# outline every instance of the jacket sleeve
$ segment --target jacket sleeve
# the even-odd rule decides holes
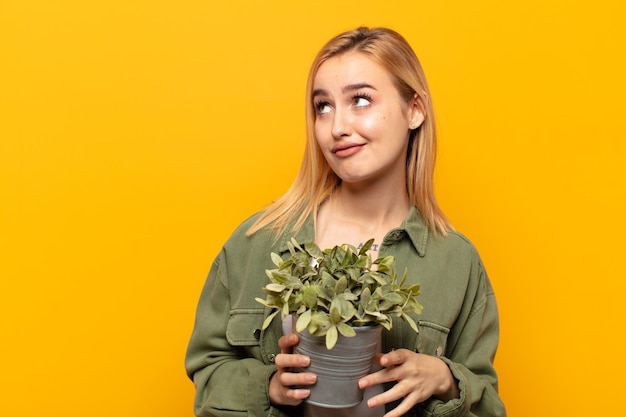
[[[461,313],[449,335],[449,343],[446,355],[441,358],[449,367],[460,388],[460,397],[447,402],[432,399],[417,406],[424,416],[464,417],[468,416],[491,417],[503,417],[507,414],[498,393],[497,377],[493,364],[499,338],[499,321],[495,296],[480,258],[475,254],[472,264],[465,306],[461,309]]]
[[[194,405],[195,414],[199,417],[214,416],[287,416],[282,411],[271,406],[268,394],[269,380],[276,369],[273,364],[264,364],[255,353],[259,346],[239,346],[229,343],[227,335],[228,324],[231,317],[231,306],[227,272],[226,254],[223,249],[214,262],[212,266],[201,294],[196,313],[195,325],[188,346],[185,363],[187,374],[193,381],[196,388],[196,395]]]

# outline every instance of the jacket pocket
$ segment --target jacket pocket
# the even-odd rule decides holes
[[[447,340],[450,329],[432,322],[424,321],[419,321],[418,324],[419,333],[417,335],[416,349],[418,353],[421,353],[433,356],[445,356],[447,345]]]
[[[259,344],[261,329],[264,318],[264,308],[258,309],[239,309],[231,311],[226,330],[226,337],[229,343],[234,346],[258,346]]]

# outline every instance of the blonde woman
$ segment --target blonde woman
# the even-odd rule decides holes
[[[499,334],[498,314],[494,294],[480,257],[471,243],[452,228],[436,202],[433,185],[436,145],[436,131],[431,99],[421,65],[404,37],[387,28],[359,28],[331,39],[320,51],[312,64],[307,85],[307,143],[301,168],[291,188],[274,204],[244,222],[231,236],[212,265],[198,305],[195,327],[188,347],[186,367],[197,388],[195,406],[196,416],[449,416],[505,416],[505,410],[497,392],[497,378],[493,365]],[[358,382],[365,391],[363,402],[354,408],[324,409],[306,403],[310,386],[316,382],[316,374],[290,372],[291,368],[308,366],[310,358],[291,353],[299,339],[277,318],[265,331],[261,331],[265,311],[254,299],[263,296],[264,270],[273,267],[269,253],[287,251],[286,242],[293,237],[300,242],[314,241],[322,248],[348,243],[357,246],[374,237],[373,256],[395,255],[399,271],[408,268],[410,281],[421,284],[424,313],[416,318],[420,332],[416,334],[399,320],[390,332],[385,332],[371,373]]]

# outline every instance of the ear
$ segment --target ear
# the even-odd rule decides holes
[[[410,130],[416,129],[424,122],[425,118],[425,109],[424,104],[420,96],[416,92],[415,94],[409,103],[409,126]]]

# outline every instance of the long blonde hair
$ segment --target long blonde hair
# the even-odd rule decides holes
[[[309,73],[306,90],[306,122],[307,134],[305,151],[300,169],[292,185],[283,196],[269,206],[247,232],[249,236],[260,230],[266,228],[278,235],[285,231],[286,227],[295,220],[294,232],[299,230],[309,215],[316,215],[318,206],[333,193],[342,180],[331,170],[318,145],[314,133],[315,111],[312,99],[314,79],[320,66],[330,58],[348,52],[357,52],[363,54],[387,70],[392,77],[396,87],[407,103],[417,94],[423,105],[425,119],[421,126],[411,132],[407,157],[407,191],[410,201],[417,209],[431,231],[445,235],[451,226],[437,204],[434,191],[434,173],[436,154],[436,132],[433,108],[425,76],[419,60],[410,46],[402,36],[391,29],[360,27],[354,30],[343,33],[330,40],[319,52],[314,60]]]

